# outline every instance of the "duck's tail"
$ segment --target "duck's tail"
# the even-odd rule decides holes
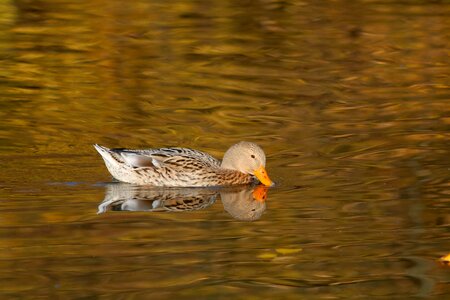
[[[123,159],[120,154],[117,153],[106,147],[97,144],[93,144],[94,147],[102,157],[105,161],[107,164],[116,165],[119,163],[123,163]]]

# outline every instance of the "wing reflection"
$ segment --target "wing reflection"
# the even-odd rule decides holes
[[[267,187],[261,185],[257,186],[234,187],[230,188],[157,188],[141,186],[137,186],[121,183],[107,184],[104,200],[98,205],[98,213],[104,213],[108,211],[146,211],[153,212],[168,211],[172,212],[179,211],[188,211],[204,209],[214,204],[219,194],[225,210],[234,218],[243,221],[253,221],[259,219],[262,215],[266,208],[265,201],[267,197]]]

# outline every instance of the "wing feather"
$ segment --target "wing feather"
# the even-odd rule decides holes
[[[133,167],[138,168],[152,167],[153,168],[161,168],[170,166],[179,167],[210,167],[215,168],[220,166],[220,161],[208,154],[197,150],[186,148],[162,148],[158,149],[139,150],[117,149],[110,149],[121,156],[126,164]]]

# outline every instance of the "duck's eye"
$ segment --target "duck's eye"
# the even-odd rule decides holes
[[[255,155],[252,154],[251,157],[254,158],[255,158]]]

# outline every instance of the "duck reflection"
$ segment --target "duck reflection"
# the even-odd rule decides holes
[[[259,219],[262,215],[266,208],[266,202],[268,188],[262,185],[254,186],[247,186],[227,188],[158,188],[132,185],[123,183],[107,184],[104,200],[98,205],[98,213],[104,213],[108,211],[144,211],[155,212],[168,211],[172,212],[181,211],[188,211],[204,209],[214,204],[219,195],[225,210],[234,218],[243,221],[253,221]]]
[[[261,185],[251,188],[244,189],[237,191],[224,191],[220,192],[222,203],[226,212],[227,211],[233,218],[243,221],[251,221],[258,220],[262,215],[266,208],[266,203],[268,187]]]

